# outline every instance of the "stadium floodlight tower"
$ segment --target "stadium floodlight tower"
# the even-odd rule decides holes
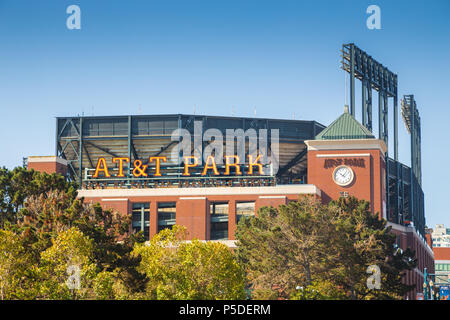
[[[412,171],[418,182],[420,186],[422,182],[421,163],[421,121],[416,103],[414,99],[414,95],[405,95],[401,101],[401,114],[407,130],[411,137],[411,165]]]
[[[411,182],[418,181],[415,183],[411,183],[410,200],[411,212],[417,211],[416,207],[420,208],[421,204],[420,203],[421,199],[419,193],[422,182],[421,161],[421,121],[416,103],[414,99],[414,95],[404,95],[404,97],[401,101],[401,111],[404,122],[408,132],[410,133],[411,139]]]
[[[397,75],[392,72],[354,44],[344,44],[342,48],[342,69],[346,71],[350,74],[350,114],[355,117],[355,77],[361,81],[362,85],[362,119],[361,123],[372,132],[372,89],[378,91],[379,110],[378,115],[379,139],[384,140],[388,146],[388,98],[393,98],[394,112],[394,159],[398,161],[398,133],[397,124],[398,120],[397,111],[398,106],[397,93]]]

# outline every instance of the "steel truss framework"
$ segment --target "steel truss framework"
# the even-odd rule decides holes
[[[397,115],[398,102],[397,91],[397,75],[393,73],[362,50],[352,43],[348,44],[344,44],[342,50],[342,69],[346,71],[350,74],[350,112],[355,118],[355,78],[360,79],[362,86],[362,119],[361,123],[371,131],[373,130],[372,109],[372,89],[378,91],[378,123],[379,131],[378,136],[388,144],[388,98],[393,98],[394,118],[394,159],[398,161],[398,131],[397,126],[398,122]]]
[[[424,203],[424,196],[421,186],[421,167],[420,130],[420,118],[412,95],[404,97],[402,101],[402,114],[408,129],[411,133],[411,169],[398,162],[398,82],[397,75],[392,72],[354,44],[350,43],[342,46],[342,69],[350,74],[350,112],[355,118],[355,77],[361,81],[362,105],[362,116],[361,123],[371,131],[373,131],[372,104],[372,90],[378,91],[378,138],[384,140],[388,146],[388,110],[389,98],[393,98],[394,156],[393,160],[386,153],[387,187],[387,202],[388,220],[395,223],[402,224],[409,222],[413,222],[418,231],[424,236],[425,230]]]
[[[411,140],[411,162],[412,172],[417,179],[421,186],[422,181],[421,162],[421,121],[418,109],[416,103],[414,99],[414,95],[405,95],[401,101],[401,105],[402,117],[404,121],[405,125],[407,129],[410,134]]]
[[[424,200],[424,194],[418,181],[412,173],[412,169],[390,158],[388,160],[388,196],[389,202],[387,207],[388,209],[388,214],[387,219],[393,223],[402,224],[413,222],[415,227],[423,237],[425,234],[425,223]]]

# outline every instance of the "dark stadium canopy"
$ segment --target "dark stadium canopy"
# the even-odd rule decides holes
[[[171,133],[178,128],[183,128],[194,134],[194,121],[202,121],[203,132],[210,128],[217,128],[225,135],[226,129],[260,129],[279,129],[279,167],[278,176],[301,177],[306,175],[306,149],[305,140],[312,139],[326,127],[315,121],[289,120],[256,118],[171,114],[173,115],[144,115],[122,116],[60,117],[56,118],[56,155],[68,160],[70,173],[73,179],[81,181],[84,168],[94,168],[99,157],[105,157],[109,166],[114,166],[111,161],[112,157],[130,157],[132,161],[136,159],[147,159],[151,156],[169,156],[176,142],[171,141]]]

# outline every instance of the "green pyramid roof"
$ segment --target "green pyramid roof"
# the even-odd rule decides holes
[[[331,140],[354,139],[375,139],[375,136],[365,127],[356,120],[352,115],[348,113],[348,107],[346,106],[344,113],[337,119],[326,128],[319,134],[314,138],[317,140]]]

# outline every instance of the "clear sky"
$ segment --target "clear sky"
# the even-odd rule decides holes
[[[22,158],[31,155],[53,155],[55,151],[55,116],[152,114],[159,113],[194,113],[212,115],[227,115],[252,116],[256,107],[257,117],[315,120],[327,125],[342,113],[345,100],[345,72],[340,69],[340,50],[343,43],[353,42],[399,76],[399,96],[414,94],[422,117],[422,159],[427,225],[433,228],[436,223],[443,223],[450,227],[450,212],[447,205],[450,151],[448,147],[450,110],[450,0],[412,1],[384,1],[342,0],[338,1],[192,0],[167,1],[135,0],[58,0],[46,1],[0,0],[0,95],[1,121],[0,166],[11,168],[22,164]],[[410,165],[409,137],[399,115],[399,158],[404,164]],[[69,30],[66,26],[66,8],[73,3],[81,8],[81,30]],[[366,27],[367,7],[373,3],[381,8],[381,30],[370,30]],[[357,119],[360,120],[359,93],[357,89]]]

